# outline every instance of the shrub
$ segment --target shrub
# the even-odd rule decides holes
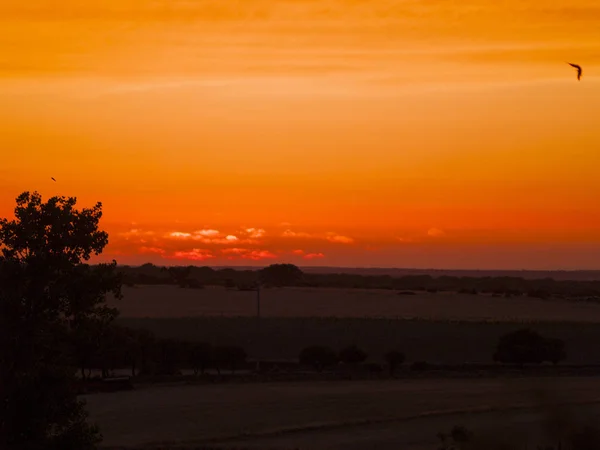
[[[400,365],[402,365],[405,360],[405,356],[402,352],[396,351],[391,351],[385,354],[385,359],[389,367],[391,377],[395,374],[396,368]]]
[[[339,360],[346,364],[358,364],[363,362],[366,360],[367,356],[366,352],[359,348],[355,344],[345,348],[340,351]]]
[[[233,373],[245,363],[247,356],[246,352],[243,348],[236,346],[223,346],[214,348],[212,360],[219,374],[222,367],[228,367],[231,371]]]
[[[300,364],[312,366],[316,370],[320,372],[326,367],[333,365],[339,361],[336,354],[331,348],[322,346],[312,346],[304,349],[300,352],[299,359]]]
[[[530,329],[521,329],[514,332],[506,334],[499,339],[494,356],[495,361],[503,363],[511,363],[523,366],[526,364],[539,364],[545,361],[552,362],[555,364],[565,359],[566,355],[563,341],[556,339],[548,339],[543,337],[538,333]]]

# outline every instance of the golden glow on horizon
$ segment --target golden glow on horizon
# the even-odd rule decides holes
[[[598,205],[600,149],[597,114],[600,101],[600,45],[597,36],[600,6],[593,0],[563,0],[550,4],[534,1],[434,0],[184,0],[4,0],[0,5],[0,152],[0,216],[10,215],[16,195],[25,190],[38,190],[44,195],[76,195],[83,205],[102,200],[105,212],[103,226],[112,236],[106,255],[125,263],[189,261],[217,264],[289,260],[306,264],[456,267],[600,267],[600,209]],[[581,83],[566,60],[584,66]]]

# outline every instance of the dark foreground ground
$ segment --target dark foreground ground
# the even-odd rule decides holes
[[[544,422],[548,415],[548,408],[540,405],[550,402],[564,405],[556,409],[570,416],[577,414],[581,418],[600,418],[600,378],[583,378],[537,379],[419,380],[282,383],[149,387],[127,392],[93,395],[86,398],[92,419],[99,424],[105,437],[104,446],[111,448],[131,447],[158,448],[158,444],[185,446],[191,449],[209,445],[224,448],[245,447],[250,448],[355,449],[436,449],[436,434],[461,423],[480,433],[488,431],[516,436],[525,431],[533,434],[532,439],[545,435]],[[567,404],[575,405],[571,410]]]

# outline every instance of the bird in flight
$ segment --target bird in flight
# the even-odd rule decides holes
[[[581,78],[582,73],[582,69],[579,65],[571,63],[568,63],[568,64],[576,69],[577,69],[577,79],[580,80]]]
[[[56,179],[53,177],[50,178],[55,182],[56,182]]]

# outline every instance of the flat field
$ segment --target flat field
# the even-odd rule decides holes
[[[449,293],[418,293],[414,295],[398,295],[397,291],[387,290],[304,288],[275,288],[262,290],[260,294],[261,317],[309,317],[425,319],[439,321],[485,321],[530,322],[550,321],[600,323],[600,304],[576,303],[554,300],[544,300],[525,297],[512,298],[494,297],[486,294],[476,295]],[[109,302],[120,308],[122,317],[172,318],[210,316],[231,316],[256,317],[256,292],[231,290],[220,287],[208,287],[204,289],[185,289],[174,286],[159,285],[152,286],[124,287],[124,300]]]
[[[533,407],[540,404],[535,393],[542,389],[558,401],[585,402],[576,409],[589,417],[600,418],[600,379],[565,377],[557,379],[426,379],[288,383],[264,383],[142,387],[134,391],[87,396],[91,418],[101,426],[107,447],[138,446],[157,448],[156,443],[176,443],[192,450],[221,443],[224,448],[360,449],[365,448],[427,450],[437,448],[436,434],[458,424],[493,433],[510,436],[533,432],[543,435],[544,413]],[[217,345],[242,345],[251,358],[296,360],[302,347],[317,344],[339,349],[354,342],[366,350],[370,360],[380,361],[384,353],[393,348],[405,351],[409,362],[422,360],[437,363],[490,362],[496,342],[501,335],[525,325],[566,342],[568,362],[578,364],[600,363],[600,306],[523,298],[501,298],[484,295],[435,294],[399,295],[393,291],[326,289],[270,289],[261,291],[261,319],[256,318],[256,293],[214,288],[191,290],[167,286],[125,288],[125,299],[113,303],[121,309],[121,325],[153,330],[158,336],[208,342]]]
[[[108,447],[147,445],[162,443],[194,443],[198,445],[207,440],[224,444],[251,446],[261,444],[270,447],[319,449],[332,448],[435,448],[437,432],[447,430],[455,424],[465,423],[477,429],[488,410],[505,411],[496,421],[504,425],[530,419],[513,409],[540,406],[542,391],[550,401],[592,404],[600,402],[600,380],[592,378],[562,378],[538,380],[427,380],[293,383],[152,387],[134,391],[88,396],[87,400],[92,420],[100,425],[105,437],[104,445]]]
[[[487,295],[473,295],[442,293],[435,294],[399,295],[393,291],[377,290],[288,288],[262,290],[261,295],[261,319],[256,319],[256,293],[214,288],[196,290],[167,286],[144,286],[125,289],[123,300],[111,302],[121,310],[120,322],[124,325],[152,330],[160,337],[206,342],[216,345],[242,345],[251,358],[296,359],[301,349],[310,345],[327,345],[337,350],[354,343],[364,348],[373,360],[379,360],[389,350],[397,348],[405,352],[410,361],[426,361],[436,363],[491,362],[494,347],[499,337],[526,324],[544,335],[562,339],[566,342],[568,362],[578,364],[600,363],[600,305],[541,300],[529,298],[500,298]]]

